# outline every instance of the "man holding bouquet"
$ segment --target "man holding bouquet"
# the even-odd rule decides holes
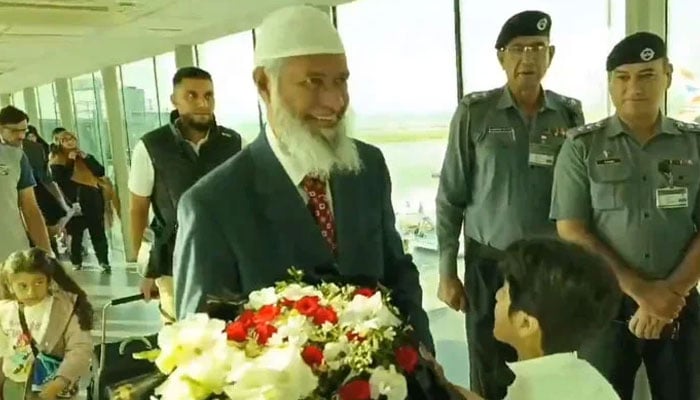
[[[296,6],[281,9],[270,14],[256,31],[254,80],[267,111],[268,128],[241,153],[201,180],[181,198],[178,211],[179,228],[174,259],[175,296],[178,318],[201,310],[209,295],[246,294],[285,278],[291,266],[313,272],[316,267],[332,265],[341,276],[369,276],[390,289],[393,302],[415,330],[415,337],[430,349],[434,349],[427,316],[422,307],[422,296],[417,268],[403,251],[391,202],[391,182],[383,155],[377,148],[350,138],[346,114],[349,99],[347,82],[349,75],[343,44],[328,15],[312,6]]]

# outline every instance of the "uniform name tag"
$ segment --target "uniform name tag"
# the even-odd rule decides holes
[[[671,188],[661,188],[656,190],[656,206],[660,209],[665,209],[684,208],[688,207],[688,187],[673,187]]]
[[[605,165],[618,164],[622,162],[623,161],[619,158],[612,157],[610,158],[605,158],[596,160],[596,164],[599,165]]]
[[[10,170],[9,166],[8,166],[4,164],[0,164],[0,175],[4,176],[8,175]]]
[[[549,167],[553,166],[556,158],[557,151],[555,147],[537,143],[530,143],[529,160],[529,165],[536,166]]]
[[[515,132],[514,128],[510,127],[492,127],[488,128],[487,133],[490,134],[509,136],[513,140],[515,140]]]

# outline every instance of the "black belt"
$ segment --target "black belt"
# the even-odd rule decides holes
[[[504,251],[478,242],[475,240],[467,237],[467,242],[465,246],[465,252],[467,258],[480,258],[489,259],[497,261],[501,260],[504,256]]]

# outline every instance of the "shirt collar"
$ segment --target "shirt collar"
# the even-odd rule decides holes
[[[502,109],[513,108],[517,107],[511,93],[507,85],[503,86],[501,95],[497,104],[497,108]],[[551,93],[549,93],[540,86],[540,90],[544,98],[543,104],[540,110],[541,112],[545,109],[551,109],[555,110],[558,109],[557,104],[552,97]]]
[[[278,160],[294,185],[299,186],[310,171],[305,171],[294,158],[288,155],[282,148],[281,143],[268,124],[265,128],[265,132],[267,140],[275,156]]]
[[[180,117],[173,122],[170,122],[169,125],[172,133],[178,138],[187,142],[195,151],[198,155],[201,147],[203,145],[207,142],[210,136],[211,129],[208,130],[206,135],[197,143],[191,141],[186,139],[182,134],[181,129],[181,122]]]
[[[610,122],[607,127],[606,133],[608,137],[615,137],[623,133],[630,135],[631,131],[627,125],[620,119],[619,115],[615,114],[610,120]],[[661,119],[660,123],[657,122],[656,134],[661,134],[680,135],[682,133],[671,119],[659,114]]]
[[[557,370],[563,369],[573,361],[578,359],[577,352],[569,352],[567,353],[558,353],[541,357],[528,360],[511,363],[508,363],[508,366],[518,378],[524,377],[541,375],[550,373]]]

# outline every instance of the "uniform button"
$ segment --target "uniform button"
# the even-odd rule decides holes
[[[644,218],[649,218],[650,216],[649,212],[644,212],[644,215],[643,213]]]
[[[647,180],[647,176],[645,175],[642,176],[642,181],[646,181]]]
[[[650,255],[649,253],[645,253],[644,256],[645,259],[647,259],[651,256]]]

